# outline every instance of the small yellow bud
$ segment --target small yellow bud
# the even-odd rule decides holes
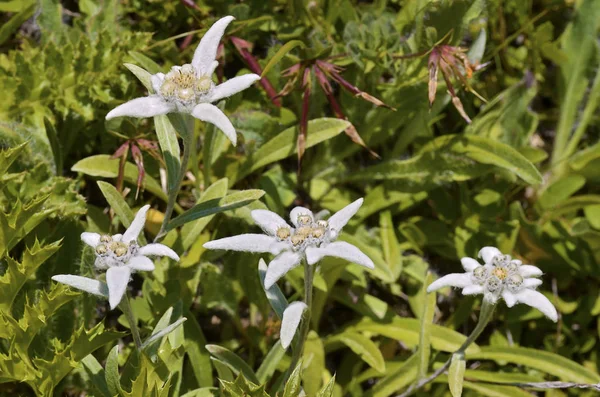
[[[104,243],[108,243],[112,241],[112,237],[109,235],[102,235],[100,238],[100,242]]]
[[[301,235],[305,237],[306,237],[310,235],[312,231],[312,228],[308,226],[301,226],[300,228],[296,229],[295,234]]]
[[[322,227],[319,227],[312,229],[312,234],[311,232],[312,237],[319,239],[322,238],[325,233],[325,229]]]
[[[114,252],[117,257],[121,257],[125,255],[126,254],[128,250],[126,246],[122,245],[119,245],[114,251]]]
[[[296,234],[291,237],[291,241],[294,246],[297,246],[301,244],[305,241],[306,235]]]
[[[305,225],[309,224],[312,220],[311,216],[306,214],[304,214],[298,216],[298,223],[301,225]]]
[[[198,92],[202,94],[206,93],[211,89],[212,83],[210,76],[202,76],[197,79],[196,83],[196,87],[195,87]]]
[[[318,226],[322,228],[327,228],[328,226],[328,221],[324,220],[318,220],[317,223]]]
[[[167,80],[161,85],[160,90],[160,94],[163,96],[173,96],[177,88],[177,85],[171,81]]]
[[[106,254],[107,250],[107,248],[104,244],[100,244],[95,248],[95,252],[100,255]]]
[[[509,272],[505,269],[507,268],[499,267],[497,267],[493,269],[492,274],[493,275],[497,277],[498,279],[503,280],[507,277],[508,273]]]
[[[285,240],[290,237],[291,231],[290,233],[290,228],[286,227],[281,227],[279,228],[278,228],[276,233],[277,237],[281,240]]]

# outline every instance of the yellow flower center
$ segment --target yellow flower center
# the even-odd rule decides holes
[[[304,236],[305,237],[309,236],[311,234],[312,228],[308,226],[303,226],[297,229],[296,230],[295,234]]]
[[[171,70],[166,76],[160,88],[160,94],[164,97],[168,97],[175,98],[184,102],[188,102],[194,100],[196,96],[208,93],[212,87],[212,80],[210,76],[203,75],[198,77],[194,68],[189,64],[185,64],[180,68]]]
[[[95,249],[96,253],[100,255],[106,254],[107,250],[107,249],[106,245],[102,244],[99,244]]]
[[[282,240],[287,240],[285,239],[289,238],[291,233],[289,228],[285,227],[280,227],[279,229],[278,227],[276,234],[278,238]]]
[[[323,227],[319,227],[312,229],[312,237],[319,239],[320,238],[324,236],[325,230]]]
[[[291,241],[294,246],[297,246],[303,243],[306,237],[305,235],[297,234],[296,234],[291,237]]]
[[[102,235],[100,238],[100,242],[104,243],[108,243],[112,241],[112,237],[109,235]]]
[[[507,277],[508,273],[508,272],[505,268],[499,267],[497,267],[493,269],[492,274],[498,278],[498,279],[503,280]]]
[[[310,223],[311,221],[312,220],[310,215],[299,215],[298,218],[298,223],[302,225],[305,225]]]

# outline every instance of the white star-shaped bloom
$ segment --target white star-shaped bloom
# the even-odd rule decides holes
[[[309,265],[313,265],[326,256],[338,257],[369,268],[375,268],[372,260],[355,246],[344,241],[335,241],[342,229],[362,205],[362,198],[350,204],[331,216],[328,220],[316,219],[314,214],[305,207],[296,207],[289,213],[293,228],[276,213],[266,210],[254,210],[250,213],[255,222],[264,230],[265,234],[244,234],[208,242],[204,244],[204,248],[263,253],[278,255],[269,263],[264,282],[266,290],[289,271],[300,264],[304,257]]]
[[[154,92],[148,96],[134,99],[115,108],[107,114],[106,119],[124,116],[143,118],[156,116],[174,112],[187,113],[200,120],[211,123],[224,132],[234,145],[236,144],[236,132],[228,117],[217,107],[211,103],[235,94],[249,87],[261,77],[255,74],[247,74],[233,78],[219,85],[215,85],[212,80],[212,75],[218,64],[216,58],[218,46],[226,28],[235,17],[227,16],[217,21],[206,33],[201,40],[193,56],[192,63],[181,66],[174,66],[167,74],[159,73],[152,75],[151,80]]]
[[[523,303],[536,308],[556,323],[558,316],[557,311],[550,301],[542,294],[534,289],[543,283],[538,277],[542,275],[542,271],[537,267],[530,265],[523,265],[521,261],[512,259],[509,255],[504,255],[495,247],[485,247],[479,251],[479,257],[483,259],[484,265],[480,264],[477,260],[467,257],[460,259],[466,273],[456,273],[447,275],[436,280],[427,288],[427,292],[431,292],[447,286],[462,288],[463,295],[483,294],[485,300],[495,305],[501,296],[509,308],[518,303]]]
[[[178,262],[179,257],[172,249],[162,244],[150,244],[143,246],[138,246],[137,239],[144,226],[147,212],[150,206],[146,205],[139,210],[131,224],[124,234],[102,235],[95,233],[85,232],[81,234],[82,241],[94,249],[96,256],[95,265],[98,270],[106,270],[106,284],[98,280],[74,275],[56,275],[51,278],[57,281],[99,296],[103,296],[108,298],[111,309],[115,308],[121,301],[132,273],[136,271],[153,271],[155,267],[154,263],[146,256],[166,256]]]

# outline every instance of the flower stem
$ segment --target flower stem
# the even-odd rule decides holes
[[[301,324],[293,350],[292,360],[285,377],[284,385],[302,357],[305,343],[310,329],[310,325],[312,306],[313,284],[314,272],[316,264],[314,265],[310,265],[304,260],[304,301],[307,307],[303,314]]]
[[[142,343],[137,325],[137,322],[133,313],[131,307],[129,299],[129,293],[126,293],[122,300],[120,305],[122,310],[126,316],[128,321],[137,350],[140,351],[141,349]]]
[[[488,300],[483,299],[477,325],[458,350],[453,355],[456,354],[463,355],[466,350],[480,335],[492,318],[496,305],[487,301]],[[449,368],[452,359],[452,354],[442,367],[441,367],[428,377],[420,380],[418,383],[412,385],[403,393],[396,397],[405,397],[410,395],[414,391],[429,383],[445,372]]]
[[[166,229],[169,222],[176,203],[177,197],[180,191],[182,182],[188,166],[192,144],[194,119],[190,117],[188,117],[185,123],[186,131],[181,134],[183,138],[183,155],[175,189],[169,190],[167,206],[165,212],[163,221],[160,229],[154,240],[156,242],[163,238],[166,233]]]

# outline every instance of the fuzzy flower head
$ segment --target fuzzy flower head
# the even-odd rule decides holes
[[[287,272],[300,264],[304,258],[312,266],[326,256],[338,257],[369,268],[374,268],[373,261],[355,246],[346,242],[336,241],[342,229],[362,205],[362,198],[350,204],[333,215],[327,220],[320,219],[305,207],[295,207],[290,213],[291,226],[277,214],[267,210],[254,210],[251,214],[254,220],[263,230],[266,234],[247,234],[215,240],[204,244],[205,249],[220,249],[261,253],[269,253],[277,255],[269,264],[265,279],[265,288],[268,289]]]
[[[146,205],[139,210],[131,224],[124,234],[102,235],[95,233],[85,232],[81,234],[82,241],[93,248],[96,256],[95,267],[99,270],[106,270],[106,284],[95,280],[73,275],[58,275],[51,278],[54,280],[97,295],[108,297],[111,309],[113,309],[120,303],[125,292],[132,273],[139,271],[153,271],[155,266],[152,260],[147,256],[166,256],[177,261],[179,257],[173,250],[162,244],[151,244],[140,246],[137,240],[144,226],[147,212],[150,206]]]
[[[512,307],[517,303],[523,303],[536,308],[556,323],[558,315],[555,308],[549,300],[542,294],[534,289],[543,283],[538,277],[542,275],[542,271],[537,267],[530,265],[523,265],[521,261],[512,259],[510,255],[504,255],[496,247],[485,247],[478,253],[484,262],[483,266],[475,259],[467,257],[460,259],[465,273],[449,274],[435,281],[428,287],[427,291],[431,292],[447,286],[462,288],[463,295],[483,294],[486,301],[496,304],[500,297],[504,299],[508,307]]]
[[[212,76],[218,64],[216,57],[218,46],[226,28],[235,17],[227,16],[217,21],[206,33],[201,40],[195,52],[191,63],[172,67],[168,74],[160,73],[151,76],[151,82],[154,93],[149,96],[135,99],[119,106],[108,113],[106,120],[122,116],[141,117],[150,117],[174,112],[187,113],[200,120],[211,123],[221,129],[232,142],[236,145],[236,135],[234,127],[222,111],[211,103],[235,94],[247,88],[261,77],[255,74],[248,74],[236,77],[218,85],[213,83]]]

